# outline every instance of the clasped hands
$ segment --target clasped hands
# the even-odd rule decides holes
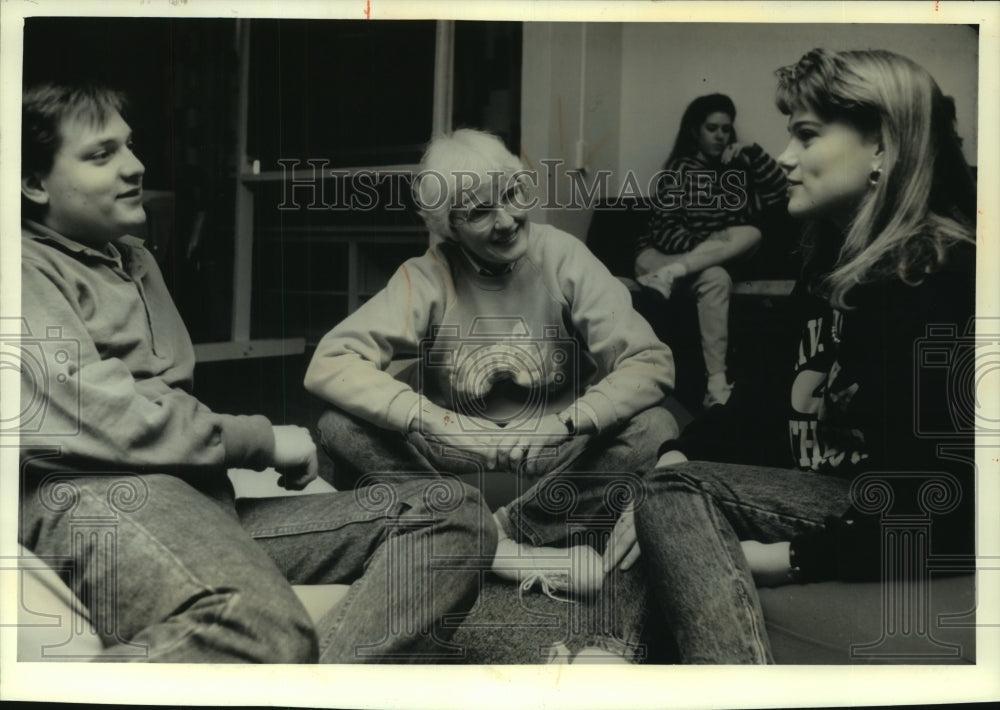
[[[567,428],[554,414],[543,416],[531,430],[510,431],[487,419],[473,416],[459,416],[454,412],[426,402],[418,425],[415,419],[410,428],[413,432],[419,425],[420,432],[428,439],[440,444],[474,453],[484,459],[484,466],[487,471],[506,471],[537,475],[544,473],[546,466],[553,457],[556,446],[571,438]]]

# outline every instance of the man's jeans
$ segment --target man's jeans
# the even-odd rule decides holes
[[[60,573],[82,602],[106,648],[101,660],[180,662],[433,662],[461,656],[447,641],[457,624],[452,614],[468,611],[480,590],[477,568],[488,567],[496,547],[496,529],[476,490],[449,478],[404,478],[360,491],[234,501],[225,472],[205,472],[197,484],[202,491],[173,475],[47,475],[22,487],[21,542]],[[289,584],[352,584],[345,598],[314,626]]]
[[[637,414],[623,426],[596,436],[575,436],[552,451],[552,459],[541,477],[519,477],[519,495],[498,511],[497,518],[507,536],[538,546],[568,543],[575,532],[585,533],[597,529],[610,530],[622,511],[642,490],[640,472],[649,470],[655,462],[657,449],[661,442],[678,436],[677,424],[672,414],[662,407],[652,407]],[[380,429],[340,410],[330,409],[319,419],[319,439],[338,470],[352,472],[347,481],[338,481],[337,485],[357,483],[360,473],[375,481],[379,471],[445,472],[486,476],[509,476],[517,474],[486,471],[479,454],[443,448],[414,432],[408,436]],[[592,538],[598,548],[604,543]]]
[[[839,515],[849,506],[849,480],[789,470],[705,462],[690,462],[646,474],[647,497],[636,510],[636,528],[643,559],[654,595],[674,638],[682,663],[769,663],[773,661],[757,592],[739,541],[749,539],[765,542],[788,541],[796,534],[822,528],[825,517]]]

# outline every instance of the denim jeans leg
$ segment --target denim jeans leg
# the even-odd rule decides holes
[[[841,515],[850,505],[849,492],[850,482],[846,479],[788,469],[694,461],[667,469],[665,475],[675,471],[697,481],[719,507],[740,540],[755,540],[768,543],[788,540],[796,534],[819,529],[827,517]],[[647,475],[650,488],[654,489],[660,472]]]
[[[417,472],[430,473],[436,470],[423,454],[400,433],[382,429],[337,408],[331,408],[322,414],[317,425],[319,443],[334,462],[334,487],[340,490],[349,490],[355,487],[366,474],[374,472]]]
[[[657,449],[662,441],[676,437],[678,432],[677,422],[668,410],[657,406],[638,413],[621,429],[590,439],[584,449],[541,478],[516,500],[502,508],[498,518],[509,536],[537,546],[566,544],[572,532],[590,527],[609,530],[630,500],[642,495],[641,472],[650,469],[655,462]]]
[[[313,663],[317,657],[317,642],[309,616],[276,566],[241,528],[235,516],[225,514],[215,502],[173,475],[99,476],[53,474],[23,487],[21,506],[21,543],[58,570],[87,610],[105,648],[101,661]],[[205,472],[222,477],[225,472]]]
[[[675,639],[683,663],[768,663],[773,660],[753,579],[739,543],[741,539],[755,539],[765,542],[788,540],[795,534],[821,526],[826,516],[842,512],[847,504],[847,483],[841,480],[788,470],[698,462],[690,462],[647,475],[647,498],[636,514],[637,536],[655,598]]]
[[[344,599],[317,624],[321,663],[390,662],[431,662],[461,659],[463,651],[448,642],[463,614],[473,605],[479,593],[481,573],[490,567],[496,547],[496,532],[492,518],[476,490],[446,476],[415,478],[411,472],[392,477],[385,473],[378,481],[350,492],[295,497],[240,500],[237,505],[243,525],[274,560],[293,584],[349,583],[352,587]]]

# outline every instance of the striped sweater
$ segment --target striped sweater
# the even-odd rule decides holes
[[[738,158],[727,166],[707,163],[695,156],[687,156],[672,160],[661,174],[648,230],[637,239],[637,253],[651,247],[667,254],[687,253],[715,232],[733,226],[755,224],[764,208],[784,202],[786,198],[786,179],[780,166],[757,143],[745,147]]]

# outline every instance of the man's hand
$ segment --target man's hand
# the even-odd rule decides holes
[[[503,436],[496,446],[497,468],[514,472],[520,471],[530,475],[537,475],[544,471],[544,467],[555,455],[555,446],[567,440],[570,436],[566,426],[555,414],[541,417],[536,428],[529,432],[511,432]]]
[[[605,575],[618,565],[624,571],[632,567],[641,555],[635,529],[633,506],[630,504],[622,514],[616,524],[608,541],[603,558]]]
[[[673,465],[686,462],[688,461],[687,457],[681,452],[676,450],[672,450],[664,453],[658,460],[655,469],[661,469]]]
[[[282,476],[278,484],[289,490],[300,490],[317,477],[318,469],[318,461],[316,447],[307,429],[297,426],[285,425],[283,426],[273,426],[275,444],[273,466]]]

